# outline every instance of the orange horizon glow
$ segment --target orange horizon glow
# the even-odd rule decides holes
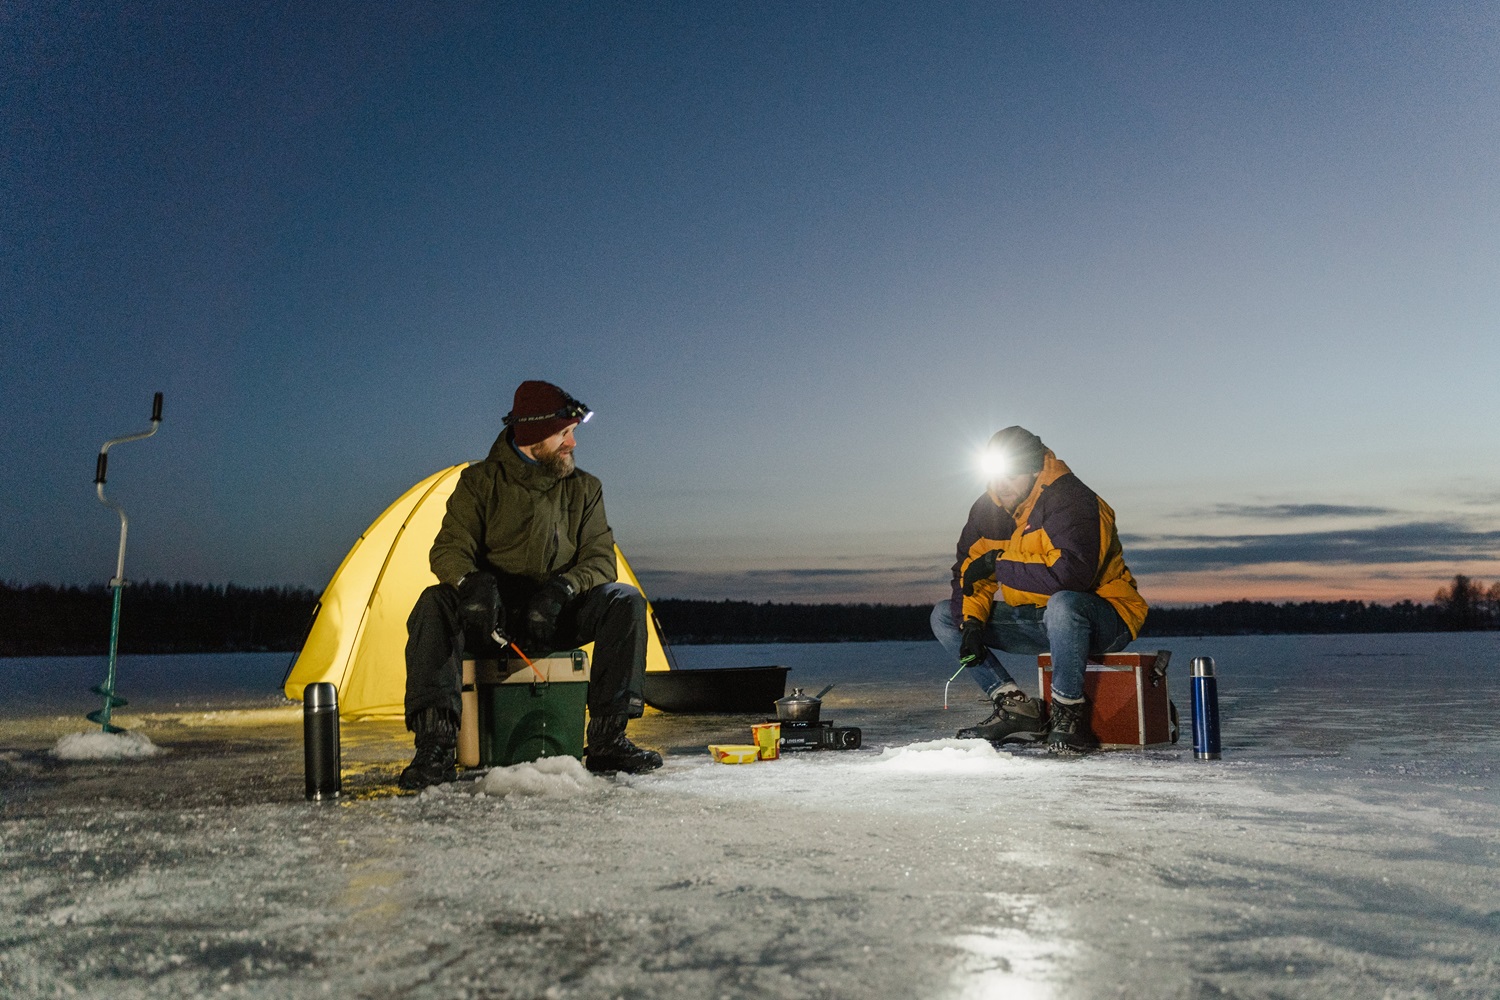
[[[1454,576],[1461,573],[1486,588],[1500,579],[1500,561],[1460,565],[1432,563],[1410,564],[1383,564],[1360,567],[1290,563],[1257,565],[1243,568],[1136,574],[1137,585],[1148,603],[1155,606],[1193,606],[1245,600],[1270,603],[1356,601],[1386,605],[1408,601],[1432,605],[1438,591],[1451,586]],[[835,578],[800,584],[795,581],[750,580],[705,571],[655,587],[648,571],[642,572],[653,599],[726,600],[798,604],[881,604],[905,606],[935,603],[949,595],[947,568],[933,567],[930,578],[923,571],[904,566],[892,571],[871,568],[876,577],[887,571],[902,578],[899,582]]]
[[[1439,590],[1451,586],[1454,576],[1461,573],[1487,586],[1500,575],[1494,565],[1412,573],[1410,567],[1371,566],[1367,573],[1352,577],[1347,570],[1338,571],[1316,567],[1297,567],[1294,573],[1287,567],[1256,568],[1260,571],[1164,574],[1138,579],[1138,585],[1148,602],[1166,605],[1195,605],[1244,600],[1276,603],[1310,601],[1327,602],[1349,600],[1390,605],[1408,600],[1423,604],[1433,603]]]
[[[1282,566],[1236,571],[1149,574],[1137,576],[1137,585],[1148,603],[1154,606],[1184,606],[1207,605],[1243,600],[1269,603],[1357,601],[1386,605],[1409,601],[1420,604],[1433,604],[1439,590],[1450,586],[1459,572],[1487,588],[1500,577],[1500,564],[1412,571],[1412,566],[1370,566],[1367,572],[1353,576],[1346,567]],[[926,589],[864,594],[850,593],[770,598],[791,603],[860,603],[919,604],[928,596]]]

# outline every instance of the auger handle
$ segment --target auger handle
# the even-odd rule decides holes
[[[154,435],[158,429],[162,419],[163,392],[154,393],[151,423],[151,427],[146,431],[109,440],[102,446],[96,466],[96,485],[102,485],[106,482],[107,462],[107,454],[110,448],[118,444],[144,439]]]

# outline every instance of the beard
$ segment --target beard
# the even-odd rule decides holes
[[[557,478],[563,478],[571,474],[575,468],[575,463],[571,450],[565,451],[560,447],[555,450],[543,452],[540,448],[533,450],[533,457],[545,472]]]

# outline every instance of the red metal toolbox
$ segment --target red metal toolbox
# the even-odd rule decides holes
[[[1090,706],[1090,726],[1104,748],[1138,748],[1167,746],[1172,742],[1170,711],[1166,678],[1170,650],[1111,653],[1088,658],[1084,681],[1084,695]],[[1051,655],[1044,652],[1038,656],[1039,685],[1042,699],[1051,704]]]

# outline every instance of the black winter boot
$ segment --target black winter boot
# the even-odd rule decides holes
[[[626,717],[621,714],[590,719],[587,728],[586,769],[594,773],[623,772],[633,774],[654,770],[662,765],[660,753],[634,745],[625,735]]]
[[[404,769],[398,780],[399,787],[408,790],[417,790],[433,785],[454,781],[456,777],[455,751],[457,739],[457,722],[449,712],[437,708],[428,708],[417,713],[410,722],[415,738],[416,753],[410,765]]]
[[[1054,697],[1051,708],[1050,726],[1047,741],[1049,751],[1075,754],[1088,752],[1098,748],[1099,742],[1090,729],[1088,723],[1089,707],[1087,702],[1069,703],[1058,702]]]
[[[1028,697],[1021,689],[1014,689],[1003,694],[996,700],[993,713],[981,723],[962,729],[956,734],[958,739],[981,738],[997,744],[1004,742],[1034,742],[1043,738],[1047,731],[1042,704],[1039,700]]]

